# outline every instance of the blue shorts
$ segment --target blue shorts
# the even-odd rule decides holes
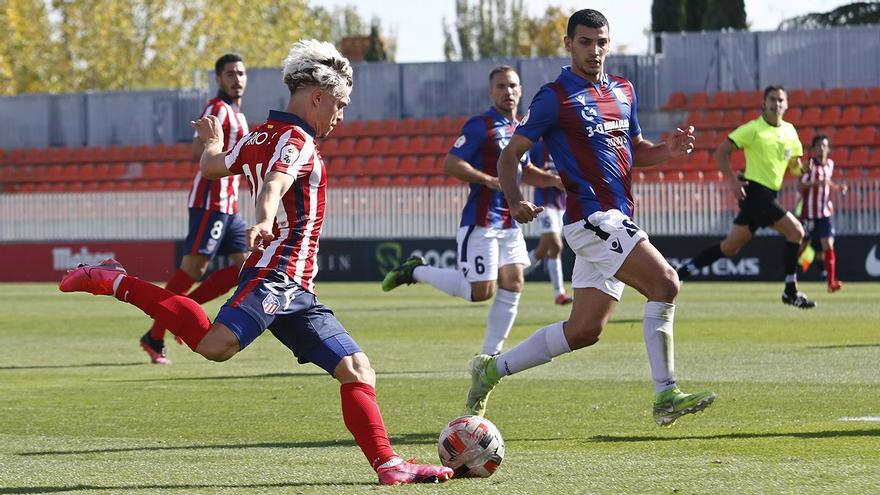
[[[804,219],[803,222],[805,233],[805,239],[819,240],[834,237],[835,233],[833,222],[831,217],[824,217],[826,218],[808,219]]]
[[[291,350],[301,364],[312,362],[331,374],[343,357],[362,351],[328,307],[318,302],[315,295],[302,289],[284,273],[273,269],[247,268],[241,272],[237,290],[219,311],[215,321],[226,326],[237,336],[241,350],[246,347],[268,328],[278,340]]]
[[[184,253],[190,255],[202,255],[212,258],[218,254],[225,255],[247,252],[245,237],[246,225],[239,215],[232,215],[196,208],[189,208],[189,232],[186,238]]]

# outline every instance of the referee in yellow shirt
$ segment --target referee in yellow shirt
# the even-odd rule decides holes
[[[752,238],[755,231],[761,227],[771,227],[779,232],[785,239],[784,256],[785,286],[781,302],[800,308],[807,309],[815,307],[815,303],[797,290],[796,270],[799,247],[804,235],[804,229],[795,216],[781,207],[776,198],[787,169],[797,176],[802,174],[800,158],[804,153],[794,125],[783,120],[783,116],[788,107],[787,96],[783,86],[768,86],[764,91],[761,116],[733,130],[715,152],[714,157],[738,201],[740,209],[726,238],[720,243],[708,247],[690,261],[680,266],[678,270],[679,278],[684,279],[720,258],[735,256]],[[742,180],[733,173],[730,164],[730,155],[736,148],[745,152],[746,168]]]

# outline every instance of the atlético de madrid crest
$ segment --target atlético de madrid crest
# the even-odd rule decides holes
[[[272,294],[267,294],[267,295],[262,302],[263,312],[269,315],[274,315],[280,307],[280,302],[276,296]]]

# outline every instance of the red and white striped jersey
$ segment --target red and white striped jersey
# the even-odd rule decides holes
[[[238,200],[239,176],[235,175],[213,180],[205,179],[199,170],[194,178],[188,200],[188,207],[230,214],[236,214],[238,210]],[[225,93],[221,93],[209,101],[201,116],[215,115],[221,123],[225,139],[224,150],[230,150],[248,131],[248,125],[243,113],[239,113],[239,108],[229,100]]]
[[[810,187],[802,193],[803,203],[801,217],[805,219],[811,219],[826,218],[832,216],[833,212],[833,205],[831,199],[831,187],[827,184]],[[810,160],[810,168],[808,172],[802,175],[801,182],[813,182],[830,180],[832,176],[834,168],[834,163],[830,158],[823,164],[811,157]]]
[[[282,197],[273,224],[274,240],[265,249],[262,255],[254,253],[247,258],[243,268],[257,267],[282,271],[306,291],[314,292],[314,278],[318,271],[317,257],[320,235],[324,218],[326,197],[325,192],[327,182],[323,160],[317,148],[313,129],[295,114],[271,110],[267,122],[239,141],[237,145],[226,153],[226,166],[232,174],[244,174],[252,189],[255,205],[267,175],[274,171],[288,174],[296,180]]]

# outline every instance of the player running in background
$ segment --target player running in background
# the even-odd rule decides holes
[[[238,142],[236,146],[224,153],[224,135],[215,116],[204,117],[193,124],[206,146],[199,165],[204,176],[214,179],[244,173],[254,192],[257,223],[247,229],[246,244],[252,252],[242,269],[238,289],[220,310],[213,325],[197,302],[126,274],[120,265],[111,259],[95,267],[84,266],[70,272],[61,282],[60,289],[66,292],[79,291],[112,296],[137,307],[161,323],[197,353],[213,361],[226,361],[243,349],[268,328],[279,341],[292,350],[300,363],[312,362],[341,382],[342,419],[383,484],[445,481],[454,474],[450,468],[406,462],[392,450],[375,395],[375,373],[369,361],[329,308],[318,302],[314,293],[318,243],[324,217],[327,174],[316,140],[327,136],[343,118],[343,108],[349,101],[353,81],[351,64],[331,44],[308,40],[294,44],[284,64],[283,79],[291,95],[286,111],[270,111],[267,122]]]
[[[832,190],[839,191],[845,195],[848,186],[834,183],[832,177],[834,170],[834,162],[829,158],[830,144],[828,137],[823,134],[818,134],[813,139],[811,145],[811,155],[807,169],[799,182],[799,189],[802,195],[801,217],[804,222],[806,232],[803,248],[814,238],[818,238],[822,248],[822,257],[827,275],[827,289],[829,293],[835,292],[841,289],[843,285],[836,277],[836,259],[834,247],[833,205],[831,199]]]
[[[566,293],[562,271],[561,255],[563,247],[561,236],[566,197],[565,192],[554,187],[534,189],[534,205],[544,208],[537,218],[540,236],[539,245],[528,253],[531,265],[525,269],[524,274],[527,275],[543,263],[546,267],[554,293],[556,305],[563,305],[570,304],[574,299]],[[557,176],[555,165],[544,142],[539,140],[531,150],[529,154],[532,164]]]
[[[677,129],[669,142],[654,144],[642,138],[637,116],[636,95],[631,81],[604,73],[604,61],[610,46],[608,21],[599,11],[586,9],[573,13],[568,22],[565,49],[571,53],[571,66],[564,67],[556,81],[543,85],[499,160],[500,184],[508,200],[511,214],[520,223],[534,220],[541,209],[521,197],[516,171],[518,158],[543,137],[548,146],[567,192],[565,239],[576,255],[572,279],[574,301],[569,319],[544,326],[514,348],[497,356],[479,355],[470,360],[472,383],[465,403],[469,414],[483,415],[489,394],[502,378],[549,362],[555,357],[596,343],[627,284],[649,299],[644,308],[643,333],[654,386],[653,417],[659,426],[671,425],[680,416],[702,410],[716,400],[714,392],[680,393],[673,371],[673,320],[679,283],[675,272],[648,239],[648,235],[631,220],[634,206],[631,189],[632,166],[649,166],[689,152],[694,148],[693,128]]]
[[[189,215],[189,230],[185,243],[185,251],[179,269],[174,272],[165,287],[169,292],[186,295],[200,304],[207,302],[225,294],[237,285],[239,271],[247,255],[245,243],[245,223],[238,214],[239,175],[209,179],[199,171],[195,176],[188,199]],[[225,54],[215,62],[215,73],[218,90],[217,96],[209,101],[201,116],[215,115],[221,123],[223,135],[222,145],[224,150],[232,148],[248,131],[248,124],[240,108],[247,81],[246,69],[242,58],[236,54]],[[141,337],[140,344],[154,364],[172,364],[167,357],[164,343],[165,327],[155,320],[148,332]],[[211,260],[218,254],[228,256],[233,264],[215,271],[194,290],[189,292],[194,283],[203,277]],[[197,134],[193,139],[192,148],[194,160],[200,160],[205,144]]]
[[[740,210],[725,240],[706,248],[690,261],[683,263],[678,269],[679,278],[684,279],[722,257],[736,256],[751,239],[758,228],[768,226],[778,231],[785,239],[783,258],[785,278],[785,287],[781,298],[783,303],[804,309],[814,308],[816,303],[797,290],[797,269],[800,246],[804,236],[803,227],[794,215],[784,209],[776,200],[786,169],[798,177],[802,173],[800,157],[803,153],[801,142],[793,125],[783,120],[783,116],[788,107],[787,95],[783,87],[774,85],[765,88],[761,116],[742,125],[729,134],[728,139],[722,142],[715,152],[714,157],[739,203]],[[743,175],[745,182],[741,181],[731,169],[730,156],[735,149],[742,149],[745,154],[746,167]]]
[[[497,66],[489,74],[489,94],[493,104],[486,112],[467,121],[446,157],[444,169],[447,174],[470,184],[470,192],[462,213],[457,239],[458,249],[458,270],[428,266],[420,256],[411,257],[387,274],[381,288],[387,292],[403,284],[426,283],[450,295],[472,302],[479,302],[494,298],[489,314],[482,352],[489,355],[499,353],[514,322],[523,285],[523,267],[529,264],[526,246],[521,230],[509,213],[507,202],[499,188],[496,165],[499,154],[509,141],[517,124],[516,112],[521,96],[521,87],[518,75],[511,66]],[[544,187],[561,186],[558,177],[530,165],[522,152],[518,158],[524,180],[531,184]]]

